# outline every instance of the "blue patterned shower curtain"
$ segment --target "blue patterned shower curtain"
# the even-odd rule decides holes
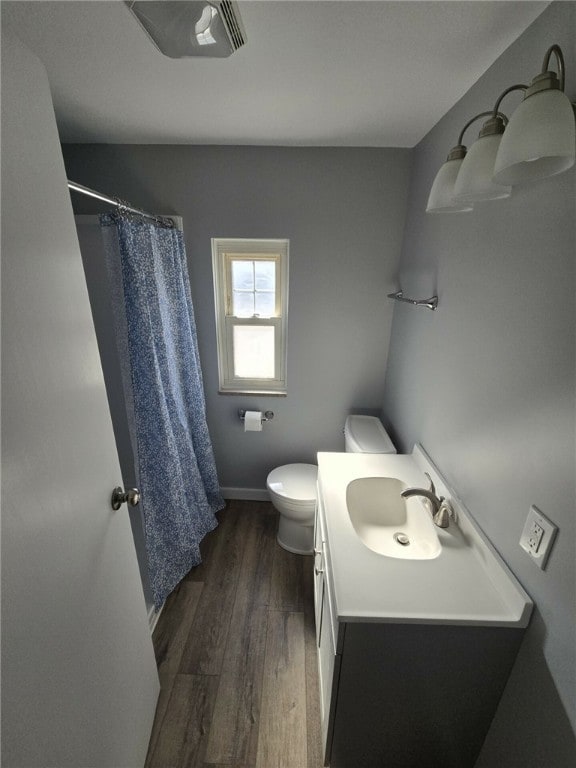
[[[174,228],[113,213],[100,216],[111,287],[118,351],[121,364],[137,481],[140,491],[150,580],[156,609],[160,608],[167,596],[192,567],[201,562],[199,544],[203,537],[218,524],[214,513],[224,506],[219,487],[212,447],[205,416],[205,404],[193,309],[182,233]]]

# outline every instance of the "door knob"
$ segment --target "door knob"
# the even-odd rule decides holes
[[[131,506],[136,506],[140,500],[140,494],[139,489],[133,488],[123,491],[121,487],[117,487],[112,491],[111,503],[113,510],[118,510],[122,504],[126,502]]]

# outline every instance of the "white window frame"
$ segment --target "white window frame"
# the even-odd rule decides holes
[[[248,239],[212,238],[212,249],[219,373],[219,392],[224,393],[286,395],[287,324],[288,318],[288,273],[289,241],[284,239]],[[276,264],[275,316],[266,318],[255,317],[235,317],[232,311],[231,263],[235,258],[275,260]],[[234,328],[241,325],[274,326],[275,354],[275,365],[274,378],[247,378],[234,376],[234,350],[233,346]]]

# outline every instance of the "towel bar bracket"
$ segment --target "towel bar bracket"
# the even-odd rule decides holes
[[[438,296],[435,295],[427,299],[418,300],[404,297],[403,291],[399,290],[399,291],[386,295],[390,298],[402,302],[411,304],[415,306],[423,306],[433,311],[438,307]]]

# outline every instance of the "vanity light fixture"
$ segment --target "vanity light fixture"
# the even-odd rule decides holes
[[[449,153],[446,161],[439,170],[434,180],[430,193],[426,209],[426,213],[459,212],[468,212],[473,210],[471,205],[457,203],[454,199],[454,185],[463,160],[466,154],[466,147],[459,142]]]
[[[568,169],[574,164],[576,149],[575,105],[571,104],[564,92],[564,60],[560,47],[554,44],[547,51],[541,73],[534,78],[530,86],[518,84],[509,87],[500,95],[492,111],[480,113],[464,126],[457,145],[450,152],[447,160],[440,169],[433,183],[427,205],[426,212],[464,212],[472,210],[474,202],[510,196],[513,185],[554,175]],[[525,90],[524,100],[509,120],[498,109],[506,94],[516,90]],[[476,119],[489,116],[482,128],[478,138],[469,151],[462,144],[464,132]],[[548,70],[552,53],[558,62],[558,74]]]
[[[476,202],[491,199],[510,197],[512,187],[495,184],[492,180],[492,176],[495,159],[506,125],[501,117],[490,118],[483,126],[478,138],[470,148],[462,164],[454,185],[454,198],[457,203],[463,204]]]
[[[497,100],[490,118],[484,123],[477,139],[468,152],[460,170],[454,185],[454,199],[459,203],[472,203],[486,200],[510,197],[512,186],[504,186],[493,181],[493,176],[495,160],[509,121],[505,115],[499,112],[499,106],[506,95],[517,90],[526,90],[527,86],[520,84],[508,87]]]
[[[471,203],[455,201],[454,190],[455,184],[464,160],[467,154],[467,148],[462,143],[465,132],[469,126],[482,117],[491,116],[492,112],[487,111],[477,115],[467,122],[460,133],[457,144],[450,151],[446,161],[439,170],[434,180],[428,200],[426,212],[430,213],[453,212],[468,212],[473,209]]]
[[[565,82],[565,66],[561,48],[555,44],[550,47],[545,55],[541,73],[535,77],[525,92],[524,99],[511,118],[497,155],[494,170],[494,181],[499,184],[514,185],[552,176],[569,169],[575,162],[576,147],[575,107],[564,92]],[[558,67],[558,73],[549,70],[550,58],[554,53]]]

